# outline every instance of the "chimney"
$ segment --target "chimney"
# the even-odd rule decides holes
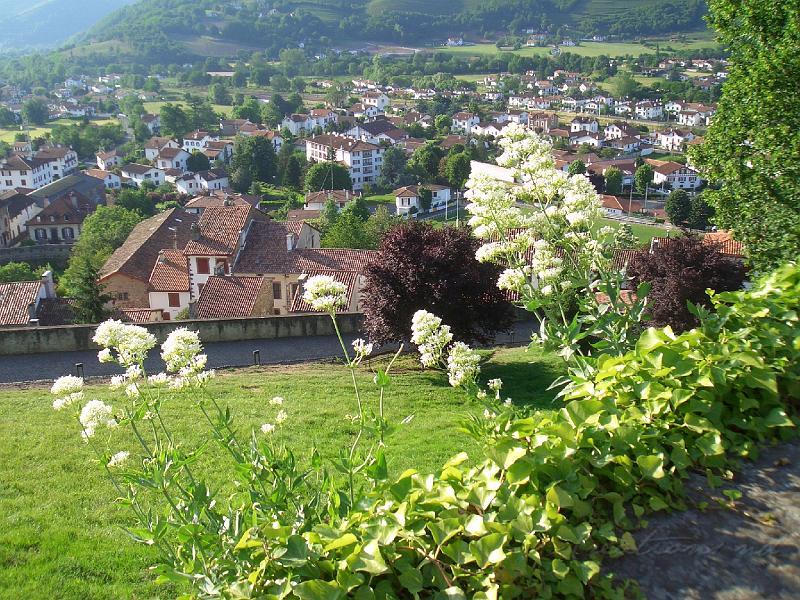
[[[70,193],[70,198],[72,205],[75,210],[78,210],[78,200],[77,195],[73,192]]]
[[[191,239],[194,241],[198,241],[201,239],[201,235],[199,226],[196,222],[191,224],[190,233]]]
[[[286,238],[287,251],[291,252],[295,247],[295,238],[294,234],[290,232],[291,233],[287,233]]]
[[[48,270],[42,274],[41,281],[45,291],[45,298],[55,298],[56,294],[53,276],[51,271]]]
[[[158,254],[158,263],[161,264],[165,264],[166,260],[164,254],[164,250],[160,250]]]
[[[30,322],[34,321],[38,322],[36,312],[37,314],[37,307],[35,302],[32,302],[28,304],[27,308],[29,316],[29,320]]]

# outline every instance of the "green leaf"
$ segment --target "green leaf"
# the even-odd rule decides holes
[[[502,561],[505,557],[505,553],[503,550],[503,546],[506,541],[506,536],[498,533],[494,533],[483,537],[470,543],[469,545],[470,551],[481,568],[485,568],[491,564],[496,564]]]
[[[422,574],[418,569],[410,567],[405,567],[398,578],[401,584],[412,594],[417,594],[423,590],[423,578]]]
[[[459,588],[455,586],[452,586],[438,593],[434,598],[437,600],[467,600],[467,597],[463,591]]]
[[[547,491],[546,496],[547,501],[561,508],[568,508],[574,505],[573,497],[565,490],[557,485],[554,485]]]
[[[769,427],[793,427],[794,424],[783,409],[778,407],[772,409],[764,419],[764,424]]]
[[[644,476],[655,479],[659,479],[665,476],[663,468],[664,464],[663,455],[650,455],[646,456],[641,456],[637,457],[636,461],[640,468]]]
[[[620,540],[620,547],[626,552],[635,552],[639,549],[634,538],[629,532],[624,532]]]
[[[345,593],[336,583],[328,582],[319,579],[302,582],[293,588],[293,593],[301,600],[339,600],[345,597]]]
[[[357,542],[358,538],[351,533],[346,533],[330,543],[324,547],[324,551],[328,552],[342,548],[348,546]]]
[[[391,382],[391,377],[383,370],[379,369],[376,374],[374,378],[374,383],[380,387],[384,388],[389,386]]]
[[[388,568],[380,551],[378,542],[375,540],[366,545],[355,558],[347,559],[350,564],[350,568],[356,571],[364,571],[374,575],[379,575],[387,571]]]

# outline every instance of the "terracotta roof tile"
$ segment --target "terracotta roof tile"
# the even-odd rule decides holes
[[[252,316],[254,308],[264,286],[270,282],[269,278],[255,277],[224,276],[224,277],[213,276],[208,279],[201,292],[196,306],[198,318],[204,319],[227,318],[242,318]]]
[[[246,228],[251,215],[252,207],[248,205],[240,205],[238,206],[219,206],[209,207],[204,210],[198,223],[200,234],[200,240],[190,239],[183,252],[187,255],[208,255],[213,256],[232,255],[237,247],[241,233]]]
[[[0,283],[0,326],[23,326],[28,324],[31,317],[28,310],[29,305],[36,302],[41,286],[41,281],[34,281],[30,282],[20,282]]]
[[[335,280],[344,284],[347,286],[347,305],[350,306],[354,292],[358,283],[359,273],[352,271],[312,270],[303,272],[309,277],[320,275],[329,275]],[[309,304],[303,300],[303,295],[304,291],[303,284],[305,280],[301,280],[298,286],[289,311],[293,313],[304,313],[315,312]]]
[[[180,250],[168,249],[164,249],[160,254],[154,265],[150,278],[150,290],[160,292],[184,292],[189,291],[190,286],[188,268],[188,262],[184,254]]]

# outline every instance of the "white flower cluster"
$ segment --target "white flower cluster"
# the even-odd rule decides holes
[[[352,346],[354,350],[356,360],[358,361],[362,360],[368,356],[373,352],[373,343],[367,343],[364,339],[358,338],[352,342]]]
[[[280,409],[275,416],[274,423],[265,423],[261,425],[260,429],[262,433],[266,435],[274,433],[279,425],[280,426],[288,420],[288,412],[284,409]],[[282,406],[284,402],[283,397],[275,397],[270,400],[269,404],[273,406]]]
[[[203,366],[197,368],[198,359],[202,350],[202,346],[198,333],[184,328],[178,328],[171,332],[161,347],[161,357],[166,364],[167,372],[174,373],[186,370],[193,373],[201,370],[206,363],[203,359]]]
[[[121,451],[111,456],[107,464],[108,467],[116,467],[120,466],[127,461],[131,453],[127,451]]]
[[[522,297],[549,296],[561,288],[560,282],[569,276],[555,252],[556,247],[571,257],[571,268],[576,270],[595,269],[601,265],[605,243],[596,241],[591,234],[591,226],[598,216],[600,209],[599,197],[590,181],[583,175],[568,175],[556,167],[550,143],[524,127],[514,125],[507,127],[498,143],[503,150],[496,163],[512,171],[515,183],[502,182],[483,174],[472,176],[468,182],[470,203],[467,208],[471,215],[470,224],[477,238],[487,241],[475,254],[480,262],[493,262],[506,267],[498,281],[498,288],[519,293]],[[519,208],[527,204],[531,207],[526,210]]]
[[[451,346],[447,360],[447,365],[449,381],[450,385],[454,387],[465,386],[475,383],[480,372],[480,357],[478,353],[467,345],[462,342],[456,342]]]
[[[98,355],[100,362],[116,362],[125,367],[142,364],[148,353],[156,344],[156,338],[143,327],[127,324],[114,320],[108,320],[98,326],[94,336],[92,340],[103,348]]]
[[[413,316],[412,321],[412,333],[411,342],[418,346],[421,364],[426,367],[433,367],[441,363],[444,351],[447,345],[453,340],[453,336],[448,325],[443,325],[440,318],[425,310],[417,310]]]
[[[113,411],[112,407],[99,400],[91,400],[85,404],[80,413],[79,418],[81,424],[83,428],[82,437],[87,438],[92,437],[96,432],[97,428],[104,426],[111,428],[116,427],[117,423],[113,416]]]
[[[346,307],[347,303],[347,287],[343,283],[336,281],[333,277],[326,275],[317,275],[307,279],[304,284],[304,289],[303,298],[314,310],[319,312],[334,313],[339,309]]]
[[[83,378],[72,376],[64,376],[57,379],[51,388],[51,393],[57,397],[54,401],[52,405],[55,410],[61,410],[82,400],[84,396],[83,391],[84,382]]]

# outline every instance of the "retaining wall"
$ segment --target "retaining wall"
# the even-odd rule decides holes
[[[68,261],[72,247],[72,245],[64,244],[42,244],[44,245],[26,246],[21,246],[9,248],[0,248],[0,266],[4,265],[11,262],[26,262],[37,265],[42,265],[49,262],[55,266],[64,267]]]
[[[179,327],[185,327],[198,332],[203,343],[236,341],[243,340],[314,336],[336,334],[329,315],[292,315],[257,318],[182,321],[149,323],[144,325],[161,343],[171,331]],[[97,350],[97,346],[91,340],[97,325],[71,325],[69,326],[10,328],[0,330],[0,356],[39,353]],[[364,316],[359,313],[337,314],[337,322],[342,334],[356,333],[360,331]]]

